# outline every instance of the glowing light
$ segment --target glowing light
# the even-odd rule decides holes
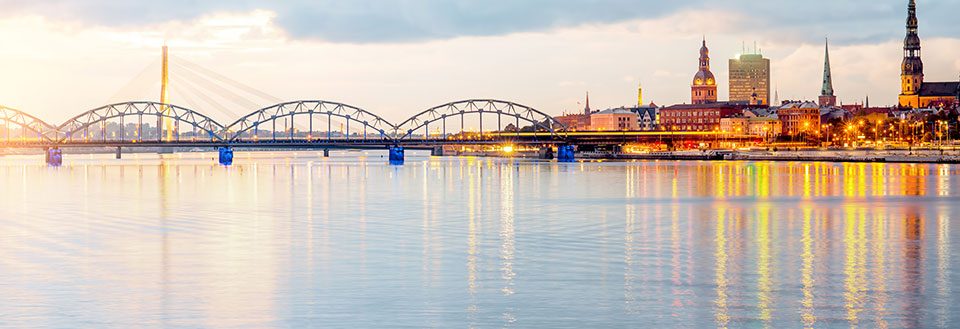
[[[507,145],[502,147],[502,151],[505,153],[510,153],[514,152],[514,147],[511,145]]]

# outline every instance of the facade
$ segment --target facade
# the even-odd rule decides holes
[[[637,109],[631,109],[638,114],[638,124],[639,130],[644,131],[650,131],[657,130],[659,121],[658,117],[659,113],[659,110],[655,104],[651,103],[650,105],[642,106],[635,108]]]
[[[669,106],[661,109],[659,116],[659,129],[667,131],[717,131],[720,127],[720,119],[737,115],[742,114],[742,107],[728,103],[711,103],[707,104],[685,104]]]
[[[568,114],[560,116],[554,118],[560,123],[564,125],[568,130],[573,131],[584,131],[590,129],[591,121],[591,116],[583,114]]]
[[[652,131],[657,129],[658,125],[658,118],[659,110],[655,104],[651,103],[650,105],[639,106],[635,107],[625,107],[621,109],[630,111],[637,114],[637,130],[644,131]]]
[[[742,116],[731,116],[733,117],[721,118],[720,121],[720,131],[726,133],[737,135],[746,134],[748,133],[748,119]]]
[[[637,113],[623,108],[619,108],[615,109],[610,109],[591,114],[590,120],[591,122],[590,126],[592,131],[634,131],[639,130],[638,119]]]
[[[825,57],[823,78],[821,92],[819,99],[819,105],[822,107],[829,107],[836,106],[836,96],[834,95],[834,91],[832,83],[832,75],[830,66],[828,44],[828,40],[825,44]]]
[[[713,103],[717,101],[717,91],[716,80],[713,74],[710,70],[710,65],[709,50],[704,39],[700,50],[699,71],[695,74],[691,88],[691,96],[692,104],[702,104]]]
[[[921,57],[921,44],[918,32],[918,19],[916,15],[916,0],[909,0],[908,15],[906,27],[906,36],[904,40],[904,57],[901,68],[901,93],[898,98],[900,107],[919,108],[934,106],[945,106],[956,105],[960,100],[960,82],[924,82],[923,63]]]
[[[565,126],[569,131],[585,131],[591,129],[591,120],[592,110],[590,109],[589,96],[589,92],[586,92],[585,107],[582,114],[567,114],[553,118]]]
[[[782,123],[777,117],[756,117],[752,118],[748,118],[747,127],[748,134],[762,137],[766,140],[775,138],[782,134]]]
[[[736,102],[749,102],[754,105],[762,105],[769,106],[770,102],[770,60],[759,54],[743,54],[737,58],[729,60],[729,101]]]
[[[820,108],[816,103],[810,102],[796,102],[781,106],[777,111],[777,115],[782,124],[783,135],[796,136],[802,134],[818,134],[820,123]]]

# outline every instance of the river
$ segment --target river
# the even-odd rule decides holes
[[[960,303],[952,297],[959,282],[960,234],[960,166],[927,164],[661,161],[560,163],[495,158],[433,157],[409,151],[404,166],[388,166],[385,152],[335,152],[327,159],[317,152],[277,153],[238,152],[233,167],[218,166],[213,153],[132,154],[119,161],[108,155],[65,155],[63,167],[49,167],[37,156],[0,156],[0,323],[0,327],[339,327],[642,327],[665,328],[744,327],[949,327],[960,322]]]

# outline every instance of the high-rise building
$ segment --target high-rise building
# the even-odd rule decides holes
[[[729,60],[729,79],[730,83],[729,94],[729,100],[732,102],[749,102],[753,103],[753,95],[756,94],[756,101],[760,105],[770,105],[770,60],[764,57],[760,54],[743,54],[736,58]]]
[[[709,52],[704,37],[702,46],[700,50],[699,69],[695,75],[691,89],[691,98],[693,104],[702,104],[715,103],[717,100],[717,89],[715,77],[710,70],[710,63]]]
[[[910,0],[908,6],[908,15],[906,25],[906,36],[904,40],[904,57],[901,68],[901,93],[898,98],[900,106],[904,107],[919,108],[933,106],[946,106],[960,103],[960,82],[924,82],[923,63],[921,59],[921,44],[918,32],[918,26],[917,9],[915,0]]]
[[[828,40],[825,43],[825,56],[824,69],[821,93],[819,99],[819,105],[822,107],[829,107],[836,106],[836,96],[834,95],[834,91],[832,83],[832,76],[829,57]]]

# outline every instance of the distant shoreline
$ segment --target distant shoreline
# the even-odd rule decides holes
[[[758,161],[803,162],[825,162],[886,163],[921,163],[960,164],[960,154],[954,151],[925,150],[867,151],[774,151],[769,152],[757,151],[721,151],[708,150],[704,151],[680,152],[659,152],[643,154],[611,153],[580,153],[578,159],[589,160],[680,160],[703,161]]]
[[[960,150],[921,149],[917,150],[836,150],[801,149],[801,150],[776,151],[742,150],[713,150],[640,153],[578,152],[575,157],[577,161],[621,161],[625,160],[676,161],[764,161],[787,162],[824,162],[847,163],[919,163],[942,164],[960,164]],[[460,156],[518,158],[536,159],[538,155],[534,152],[519,152],[508,155],[497,152],[479,152],[450,152],[443,156],[456,157]],[[112,148],[91,148],[87,149],[70,149],[63,154],[113,154],[117,151]],[[0,157],[6,156],[43,155],[43,151],[35,150],[8,149],[0,151]],[[147,148],[141,149],[132,148],[123,150],[123,154],[158,154],[158,150]],[[179,149],[176,153],[215,152],[211,150],[195,148],[193,149]],[[264,149],[250,149],[243,152],[251,152],[274,151]],[[322,150],[298,150],[302,153]],[[337,150],[337,152],[347,152],[347,150]]]

